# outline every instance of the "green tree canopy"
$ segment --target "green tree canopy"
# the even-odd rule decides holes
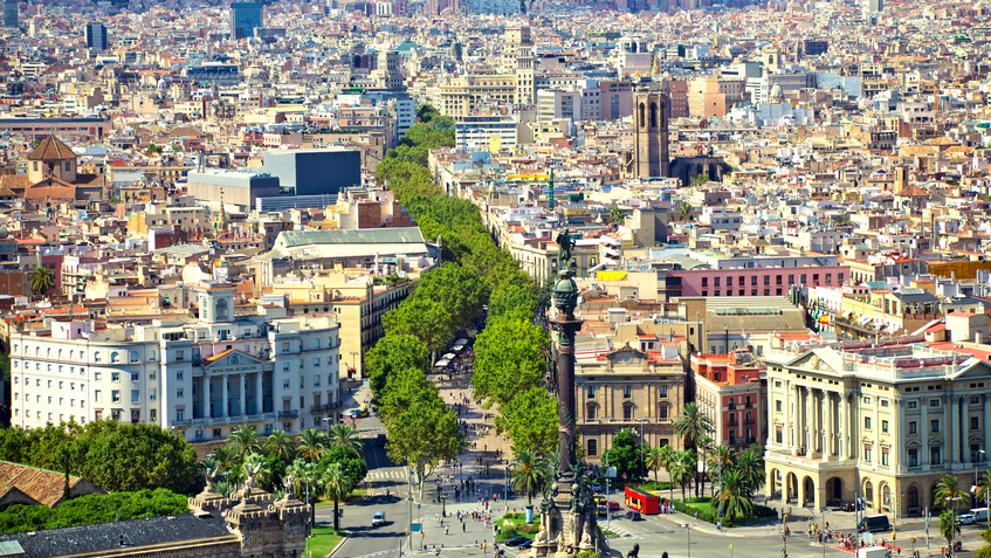
[[[475,344],[475,371],[472,381],[476,397],[490,399],[502,405],[506,404],[518,394],[534,386],[542,385],[546,369],[545,353],[551,341],[546,330],[526,320],[504,317],[489,320],[486,328],[477,338]]]
[[[513,398],[505,407],[501,408],[501,414],[495,419],[498,429],[505,432],[511,440],[514,454],[524,452],[540,456],[547,456],[555,451],[558,441],[558,401],[543,386],[530,388]]]
[[[612,447],[604,453],[603,463],[607,463],[611,467],[616,467],[618,478],[630,481],[642,478],[642,474],[645,468],[637,434],[629,429],[623,429],[613,437]]]
[[[454,321],[455,316],[439,301],[429,299],[425,297],[413,296],[383,316],[382,323],[387,334],[409,335],[418,339],[427,347],[431,354],[431,358],[435,357],[438,351],[446,347],[446,343],[451,339],[456,329]]]
[[[415,470],[421,498],[425,480],[442,460],[452,459],[460,453],[462,445],[462,436],[457,424],[457,416],[435,393],[435,397],[418,400],[408,407],[397,411],[387,430],[387,453],[392,461],[410,466]]]
[[[365,356],[365,366],[373,394],[378,397],[383,393],[387,379],[394,370],[405,369],[414,369],[426,371],[430,368],[429,350],[416,336],[399,334],[383,336]]]

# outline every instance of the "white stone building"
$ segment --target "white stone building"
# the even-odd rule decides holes
[[[248,425],[265,434],[277,429],[292,433],[334,420],[339,404],[339,327],[331,317],[284,317],[284,312],[234,316],[234,287],[211,285],[192,290],[198,314],[195,319],[130,326],[109,326],[87,319],[48,322],[44,328],[11,333],[12,425],[30,428],[73,421],[81,423],[102,419],[154,424],[183,432],[189,441],[204,441],[225,438],[235,427]]]

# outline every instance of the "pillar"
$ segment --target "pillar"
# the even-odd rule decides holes
[[[246,374],[242,373],[243,374],[239,374],[239,406],[238,408],[239,412],[238,414],[242,416],[247,414],[246,403]]]
[[[826,392],[826,409],[828,414],[827,425],[827,432],[828,438],[827,449],[829,457],[834,457],[836,454],[836,440],[837,430],[833,392]]]
[[[983,449],[985,452],[983,461],[986,462],[991,458],[991,397],[984,393],[983,398],[983,418],[981,424],[983,431]]]
[[[258,371],[256,375],[256,402],[255,413],[260,415],[263,411],[263,377],[264,373],[262,371]]]
[[[839,459],[845,460],[849,457],[848,446],[848,440],[852,433],[848,425],[847,393],[845,391],[838,393],[838,420],[839,424],[838,433],[838,439]]]
[[[970,438],[971,432],[969,416],[970,410],[969,396],[961,396],[962,418],[962,430],[960,438],[962,449],[963,459],[970,469],[973,460],[970,449]]]
[[[791,431],[792,427],[791,408],[791,391],[790,382],[787,382],[783,395],[783,436],[783,444],[787,447],[794,447],[793,440],[793,435]],[[770,433],[773,437],[773,432]],[[769,404],[773,405],[773,402]]]
[[[944,435],[944,438],[947,442],[949,454],[947,464],[950,465],[959,462],[959,434],[960,430],[959,419],[959,398],[955,395],[949,396],[950,402],[949,413],[950,411],[950,420],[948,425],[948,429]]]
[[[226,375],[221,375],[222,395],[222,400],[221,413],[218,418],[222,418],[228,416],[228,407],[229,403],[228,398],[228,390],[227,379],[228,379]]]
[[[905,408],[901,403],[901,397],[899,396],[894,399],[894,412],[896,413],[898,421],[898,429],[894,444],[898,452],[897,456],[899,465],[897,472],[901,472],[905,471],[908,463],[906,446],[905,442],[907,434]]]
[[[919,465],[927,469],[930,463],[929,436],[930,429],[928,415],[928,400],[923,399],[920,403],[921,407],[920,423],[921,443]]]
[[[208,418],[208,419],[213,417],[212,406],[212,392],[211,379],[208,374],[204,374],[203,379],[205,406],[204,417]]]

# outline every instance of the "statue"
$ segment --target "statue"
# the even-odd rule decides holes
[[[560,247],[558,257],[559,270],[569,265],[572,257],[572,251],[575,245],[575,241],[570,232],[570,228],[566,227],[563,231],[556,236],[556,241]]]

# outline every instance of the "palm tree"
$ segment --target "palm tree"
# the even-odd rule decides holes
[[[708,469],[712,471],[717,471],[717,480],[719,477],[719,473],[721,470],[723,477],[733,464],[733,450],[729,446],[723,445],[719,445],[712,448],[708,456]],[[716,488],[713,482],[711,487],[714,496]]]
[[[753,446],[737,453],[733,460],[733,467],[742,474],[744,485],[750,495],[756,494],[765,481],[764,463],[763,458],[764,452],[760,446]]]
[[[292,493],[298,498],[305,498],[306,503],[312,504],[316,501],[317,465],[309,462],[301,458],[297,458],[288,466],[285,473],[285,477],[288,482],[288,486]],[[315,505],[311,505],[311,525],[315,525]]]
[[[939,516],[939,527],[941,535],[947,540],[949,546],[952,548],[954,539],[960,532],[960,525],[955,512],[951,509],[945,509]]]
[[[660,457],[662,465],[668,473],[669,479],[669,500],[673,501],[673,489],[675,482],[671,470],[671,464],[674,462],[676,453],[670,445],[666,445],[659,448]]]
[[[711,418],[707,415],[694,403],[689,403],[684,406],[682,412],[674,422],[675,433],[684,438],[686,448],[696,447],[701,442],[712,434],[714,430],[713,424]],[[705,472],[703,458],[703,476]]]
[[[301,431],[298,437],[299,445],[297,449],[298,455],[307,461],[314,462],[320,459],[322,453],[326,447],[326,434],[314,428],[309,428]]]
[[[970,494],[965,490],[958,487],[958,480],[956,476],[950,473],[946,473],[940,477],[936,487],[935,496],[935,500],[937,505],[955,510],[966,505],[970,498]]]
[[[261,442],[254,428],[242,427],[234,430],[228,438],[228,443],[234,452],[242,463],[249,454],[261,451]]]
[[[255,475],[254,482],[258,485],[270,485],[273,473],[271,466],[264,455],[259,453],[250,453],[245,457],[244,466],[245,471],[253,471]]]
[[[327,433],[327,448],[344,448],[359,457],[363,455],[363,446],[360,438],[358,429],[352,425],[342,424],[334,424],[329,429]]]
[[[975,497],[981,501],[987,503],[991,498],[991,470],[988,470],[979,478]]]
[[[655,483],[658,483],[658,474],[659,470],[665,467],[664,454],[661,447],[654,447],[656,448],[651,448],[646,452],[645,463],[647,469],[653,472]]]
[[[740,471],[735,469],[730,469],[723,472],[717,499],[721,515],[727,522],[732,523],[736,517],[746,517],[753,509],[752,495],[746,488],[744,478]]]
[[[677,483],[681,488],[683,502],[686,498],[686,483],[690,477],[694,468],[690,463],[692,452],[685,450],[675,453],[671,461],[667,467],[671,480],[672,484]]]
[[[352,488],[347,477],[340,464],[335,462],[328,465],[321,478],[321,481],[325,494],[334,501],[334,530],[339,531],[339,502],[348,496]]]
[[[50,269],[44,266],[38,266],[33,271],[30,278],[32,291],[38,294],[43,294],[49,291],[54,286],[54,274]]]
[[[528,450],[521,450],[516,455],[511,474],[511,480],[514,491],[527,494],[528,500],[528,506],[532,506],[532,495],[542,493],[549,480],[549,469],[545,460]]]
[[[276,457],[283,463],[291,463],[295,457],[295,447],[291,437],[282,430],[276,430],[269,435],[265,442],[265,452]]]

